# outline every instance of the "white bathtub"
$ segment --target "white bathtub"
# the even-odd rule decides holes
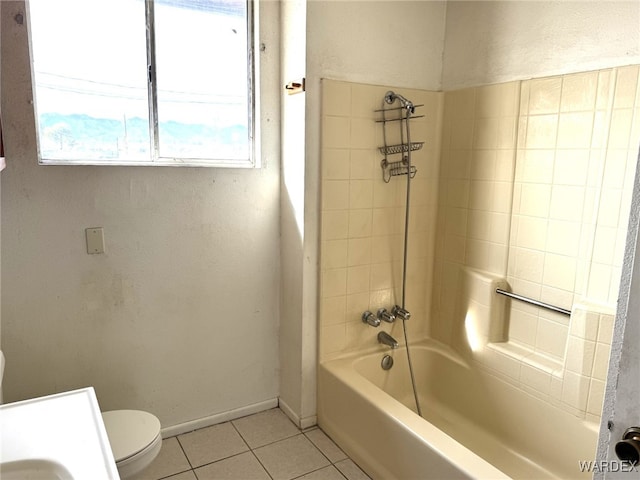
[[[597,426],[552,406],[493,376],[468,366],[448,350],[432,342],[410,347],[423,417],[417,416],[407,365],[405,349],[381,349],[377,352],[325,362],[320,365],[318,375],[318,420],[320,425],[372,478],[381,480],[446,479],[460,478],[501,479],[590,478],[590,473],[581,473],[579,461],[593,461],[597,439]],[[385,372],[379,363],[385,353],[391,354],[395,361],[394,367]]]

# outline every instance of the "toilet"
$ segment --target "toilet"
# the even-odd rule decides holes
[[[147,412],[136,410],[115,410],[102,412],[102,417],[120,477],[124,480],[131,478],[145,469],[156,457],[160,450],[162,442],[160,431],[160,422],[155,416]]]
[[[124,480],[132,478],[149,466],[158,454],[161,448],[162,440],[160,429],[161,425],[157,417],[147,412],[136,410],[116,410],[103,412],[102,416],[120,478]],[[5,362],[4,356],[0,350],[0,405],[2,401],[2,380]]]

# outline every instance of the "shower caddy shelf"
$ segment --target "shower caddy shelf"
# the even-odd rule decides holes
[[[404,140],[409,136],[406,133],[408,117],[404,116],[405,108],[401,107],[392,108],[375,110],[376,113],[381,113],[383,117],[375,122],[383,124],[383,136],[384,146],[379,147],[379,151],[384,157],[381,161],[382,176],[384,183],[389,183],[392,176],[410,175],[412,179],[417,174],[417,168],[413,165],[409,168],[408,158],[405,154],[411,151],[421,150],[425,142],[408,142]],[[399,122],[400,126],[400,135],[401,143],[390,145],[387,144],[387,123],[391,122]],[[402,155],[401,160],[389,160],[392,155]],[[392,118],[386,118],[386,113],[398,114]],[[425,115],[415,115],[408,118],[421,118]],[[416,109],[424,105],[415,105]]]

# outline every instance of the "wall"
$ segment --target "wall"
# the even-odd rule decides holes
[[[407,176],[386,176],[388,183],[384,180],[380,163],[384,156],[377,148],[385,145],[382,123],[375,123],[382,115],[373,111],[382,108],[384,95],[391,88],[328,80],[322,80],[322,159],[321,230],[320,341],[319,345],[321,361],[358,349],[376,347],[376,334],[382,330],[389,332],[401,343],[403,338],[401,322],[385,323],[377,330],[361,322],[365,309],[375,313],[380,308],[390,309],[395,305],[403,305],[402,272]],[[422,149],[412,152],[412,163],[418,170],[412,182],[409,224],[407,286],[404,306],[412,315],[409,325],[414,340],[428,333],[428,314],[430,308],[436,216],[440,121],[442,104],[442,93],[398,88],[396,91],[420,106],[410,124],[411,142],[424,142]],[[396,145],[402,143],[398,122],[387,122],[386,145]],[[388,162],[401,161],[402,155],[388,155]]]
[[[316,356],[315,317],[305,314],[308,302],[316,299],[307,293],[316,287],[316,282],[310,281],[304,276],[306,252],[311,240],[305,233],[305,137],[304,133],[305,125],[306,93],[288,95],[283,88],[281,92],[282,120],[281,144],[280,253],[281,257],[280,340],[280,406],[295,423],[303,429],[315,423],[315,370]],[[306,26],[306,2],[299,0],[288,0],[281,3],[281,49],[282,59],[281,72],[282,84],[299,80],[305,76],[306,48],[305,36]]]
[[[22,2],[2,2],[2,107],[6,130],[7,168],[2,174],[2,305],[3,349],[6,355],[5,396],[10,401],[93,384],[102,409],[137,408],[157,413],[164,428],[230,411],[248,411],[276,405],[278,392],[279,228],[279,139],[278,94],[278,22],[262,22],[261,39],[268,47],[260,54],[263,61],[263,122],[274,127],[262,140],[263,168],[252,170],[193,168],[37,166],[26,26],[14,23],[14,14],[25,11]],[[84,228],[104,226],[107,252],[101,256],[86,254]],[[263,14],[278,18],[278,3],[265,1]]]
[[[640,63],[640,3],[633,1],[590,1],[568,2],[546,1],[452,1],[447,3],[445,52],[443,60],[442,83],[445,90],[538,77]]]
[[[318,318],[320,211],[320,157],[321,79],[326,78],[408,88],[439,89],[444,39],[445,2],[352,1],[354,2],[317,1],[307,2],[306,19],[306,85],[304,192],[304,230],[305,246],[301,263],[304,288],[302,292],[303,322],[308,326],[304,338],[308,346],[302,357],[308,359],[314,356],[313,361],[306,361],[301,367],[309,373],[315,372],[315,345],[317,340],[316,327]]]
[[[497,375],[539,397],[573,413],[594,420],[599,419],[627,227],[635,165],[640,138],[638,66],[613,69],[465,89],[446,93],[435,277],[431,335],[451,345]],[[469,268],[490,279],[492,275],[506,279],[514,292],[573,311],[570,317],[511,300],[508,305],[508,322],[503,326],[497,318],[479,319],[464,296],[470,285],[482,290]],[[482,307],[497,310],[503,307],[493,295],[494,284]]]

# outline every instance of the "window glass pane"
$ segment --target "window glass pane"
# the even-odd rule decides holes
[[[249,80],[247,26],[247,4],[242,0],[155,0],[155,21],[156,65],[160,156],[198,159],[245,160],[249,158]]]
[[[149,160],[149,117],[148,110],[145,5],[144,0],[30,0],[30,20],[36,101],[41,155],[42,159],[75,160],[145,160]]]

